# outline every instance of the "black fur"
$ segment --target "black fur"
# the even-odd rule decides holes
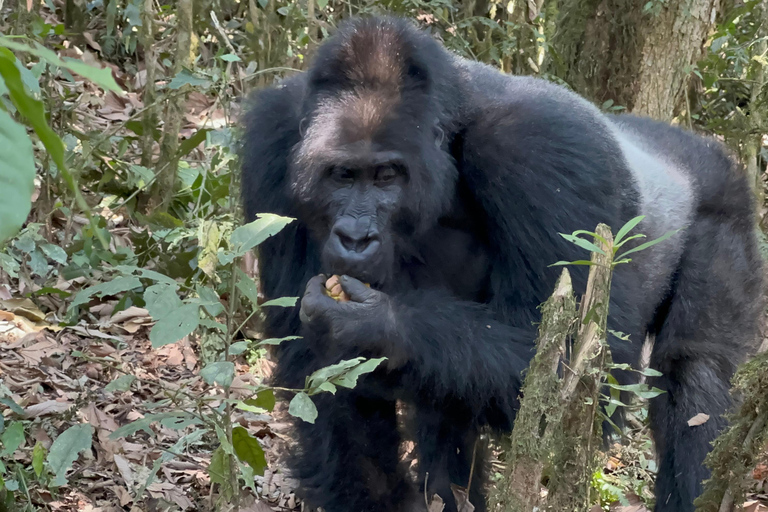
[[[652,383],[668,392],[652,401],[652,425],[660,456],[657,511],[689,511],[707,473],[701,463],[728,407],[728,379],[754,339],[760,303],[760,275],[750,190],[741,172],[717,143],[650,120],[628,116],[608,117],[570,92],[539,79],[505,76],[488,67],[452,56],[432,39],[401,19],[354,19],[321,47],[311,70],[258,93],[247,116],[243,152],[243,193],[248,220],[262,211],[297,217],[298,221],[262,245],[259,258],[262,287],[267,298],[304,295],[301,309],[269,309],[266,333],[271,337],[303,335],[280,348],[275,380],[280,386],[303,387],[305,376],[320,367],[357,356],[388,356],[386,366],[361,379],[356,389],[315,396],[319,414],[315,425],[296,421],[297,448],[290,465],[308,504],[332,512],[411,510],[423,508],[422,489],[412,488],[399,464],[398,399],[409,407],[410,436],[415,442],[421,486],[428,472],[429,491],[440,494],[449,510],[456,510],[449,484],[467,485],[475,441],[483,428],[508,432],[514,420],[521,373],[531,357],[539,306],[551,292],[559,270],[548,266],[555,261],[582,259],[586,254],[558,235],[606,223],[616,230],[637,214],[650,214],[638,229],[650,234],[670,226],[686,228],[678,236],[643,253],[615,273],[608,327],[630,334],[630,341],[610,340],[615,361],[636,364],[646,334],[657,336],[651,365],[665,374]],[[322,294],[320,272],[350,274],[343,283],[353,300],[339,304]],[[380,179],[375,157],[398,171],[392,182],[358,188],[357,182]],[[477,510],[485,510],[480,469],[470,497]],[[689,428],[686,420],[700,412],[712,415],[705,425]],[[577,292],[585,287],[586,269],[572,269]],[[642,187],[647,155],[655,159]],[[367,289],[355,277],[374,284]]]

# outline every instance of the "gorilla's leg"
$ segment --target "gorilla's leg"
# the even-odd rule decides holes
[[[443,404],[439,408],[433,404],[417,406],[413,419],[418,460],[420,490],[423,494],[425,482],[427,486],[427,494],[430,498],[435,494],[439,495],[445,504],[445,512],[456,512],[458,508],[451,487],[451,483],[466,488],[472,472],[472,483],[470,487],[470,500],[476,512],[484,512],[486,508],[485,497],[483,491],[485,472],[486,448],[478,442],[479,436],[476,430],[472,428],[469,421],[470,415],[469,411],[462,407]]]
[[[301,495],[312,508],[322,507],[328,512],[387,512],[401,509],[413,493],[400,468],[398,454],[400,439],[397,428],[395,402],[363,396],[357,391],[339,390],[335,396],[325,393],[314,397],[319,414],[314,425],[298,420],[296,428],[298,446],[289,463],[292,473],[301,483]]]
[[[749,344],[755,339],[758,319],[760,277],[755,275],[759,266],[752,233],[753,225],[750,219],[742,221],[719,215],[698,218],[688,230],[688,239],[661,327],[658,331],[650,365],[664,374],[649,382],[667,392],[651,401],[650,407],[651,424],[660,460],[656,489],[657,499],[656,512],[688,512],[694,510],[693,501],[701,492],[703,480],[708,477],[708,470],[702,464],[713,440],[725,424],[722,415],[730,405],[729,382],[735,368],[746,356]],[[700,426],[688,426],[688,420],[700,413],[709,414],[709,419]]]

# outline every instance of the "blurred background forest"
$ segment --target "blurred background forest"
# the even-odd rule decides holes
[[[342,387],[373,368],[358,363],[311,380],[290,404],[278,402],[261,380],[271,371],[265,348],[282,340],[263,340],[259,330],[260,309],[296,303],[264,305],[252,278],[257,278],[251,248],[284,224],[270,218],[246,232],[240,230],[237,153],[238,121],[249,92],[306,68],[317,45],[353,14],[394,13],[410,17],[460,55],[488,63],[509,73],[539,76],[570,87],[611,113],[634,112],[677,123],[723,140],[744,163],[758,200],[762,248],[766,246],[765,171],[768,158],[768,0],[300,0],[0,0],[0,185],[0,471],[0,510],[292,510],[301,507],[290,478],[280,470],[280,456],[289,440],[285,414],[313,419],[311,396],[323,383]],[[653,456],[641,400],[625,444],[614,446],[593,478],[595,510],[641,511],[652,504]],[[743,464],[746,510],[768,510],[760,501],[768,492],[768,455],[759,449]]]

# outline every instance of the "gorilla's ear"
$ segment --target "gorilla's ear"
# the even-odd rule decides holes
[[[299,136],[303,138],[304,136],[309,123],[309,120],[307,116],[305,116],[300,120],[299,125]]]

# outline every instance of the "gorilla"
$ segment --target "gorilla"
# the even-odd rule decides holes
[[[537,78],[505,75],[486,65],[454,56],[432,37],[401,18],[353,18],[321,45],[310,68],[256,94],[244,119],[242,189],[247,219],[265,211],[298,219],[260,247],[260,282],[266,297],[302,296],[300,308],[270,308],[264,324],[268,337],[302,336],[282,344],[273,378],[276,385],[302,389],[307,375],[322,367],[359,356],[387,358],[376,371],[361,378],[356,388],[314,396],[319,413],[314,425],[297,420],[289,467],[307,504],[331,512],[425,510],[424,493],[441,495],[448,511],[457,511],[450,484],[471,487],[470,502],[482,512],[485,450],[475,450],[483,432],[509,432],[514,421],[523,371],[533,355],[539,306],[552,292],[559,270],[550,266],[555,261],[584,259],[584,251],[558,235],[606,223],[616,230],[638,215],[646,216],[637,228],[651,240],[673,229],[681,232],[618,267],[613,280],[609,328],[630,335],[608,339],[615,362],[637,364],[646,335],[655,336],[650,365],[663,374],[650,382],[666,392],[650,402],[650,420],[659,456],[657,512],[690,512],[708,473],[703,461],[729,407],[729,379],[757,336],[761,285],[752,194],[741,169],[719,143],[662,123],[629,115],[608,115],[567,89]],[[414,442],[418,481],[411,482],[401,461],[404,438]],[[337,302],[324,293],[324,278],[338,273],[349,302]],[[577,294],[586,288],[586,267],[575,267],[573,279]],[[701,412],[711,416],[702,426],[688,426],[688,420]]]

